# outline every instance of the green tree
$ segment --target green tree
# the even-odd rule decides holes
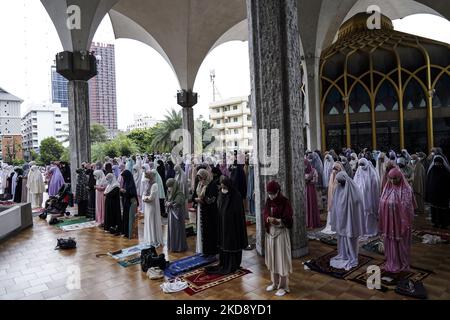
[[[39,156],[39,154],[33,149],[30,150],[30,155],[31,161],[33,161],[38,160]]]
[[[108,138],[107,137],[107,130],[104,126],[100,124],[94,123],[93,125],[92,123],[90,130],[91,140],[91,144],[106,142]]]
[[[139,153],[149,153],[153,152],[152,147],[151,149],[151,144],[155,136],[156,131],[155,127],[151,127],[153,128],[143,129],[136,129],[130,132],[127,136],[130,139],[135,143],[138,148]]]
[[[40,158],[42,162],[46,164],[50,164],[53,161],[59,161],[64,151],[64,147],[63,147],[62,143],[61,143],[53,137],[49,137],[49,138],[44,139],[41,141],[40,150]]]
[[[171,136],[172,132],[178,129],[182,129],[182,115],[181,111],[178,112],[173,109],[165,116],[165,120],[155,126],[155,134],[151,143],[151,149],[156,151],[165,152],[170,152],[173,148],[178,142],[171,140]]]
[[[61,157],[61,161],[70,163],[70,149],[68,146],[66,149],[65,147],[63,153]]]
[[[112,140],[104,143],[97,143],[92,146],[91,152],[91,156],[93,161],[103,161],[106,156],[113,158],[120,156],[129,156],[138,153],[139,149],[135,142],[129,138],[125,135],[121,134]]]
[[[117,157],[118,156],[126,156],[128,157],[139,152],[137,145],[130,139],[125,135],[121,134],[114,139],[114,144],[116,145],[116,149],[118,153]]]
[[[200,119],[202,119],[200,116],[198,120],[201,120],[202,130],[202,146],[204,150],[209,144],[210,144],[215,141],[215,137],[213,135],[210,140],[211,141],[207,141],[203,140],[203,136],[204,138],[205,136],[206,131],[212,129],[213,127],[208,121],[202,120]]]
[[[101,161],[105,158],[104,143],[96,143],[91,146],[91,157],[94,162]]]

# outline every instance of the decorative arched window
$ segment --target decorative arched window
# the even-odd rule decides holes
[[[446,154],[450,154],[450,76],[445,72],[439,79],[436,83],[433,93],[433,118],[434,140],[434,145],[442,148]]]
[[[375,100],[376,134],[378,148],[387,151],[391,149],[399,150],[400,144],[399,115],[399,108],[398,97],[396,89],[390,81],[384,80],[376,94]]]
[[[339,90],[333,85],[325,99],[324,104],[323,117],[325,125],[325,129],[326,143],[328,149],[333,149],[337,150],[345,146],[346,133],[345,118],[345,107],[343,97]]]

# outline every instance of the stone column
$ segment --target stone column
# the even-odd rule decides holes
[[[77,80],[70,80],[68,85],[69,111],[69,131],[70,151],[71,179],[72,183],[76,183],[76,169],[81,167],[82,162],[91,162],[90,120],[89,103],[89,87],[87,81]],[[76,184],[74,184],[71,189],[75,191]]]
[[[300,38],[298,30],[297,5],[297,0],[247,0],[247,8],[249,28],[249,42],[251,77],[251,90],[252,94],[251,105],[253,121],[255,127],[254,140],[255,155],[254,159],[255,171],[255,182],[257,229],[257,250],[259,254],[264,254],[264,241],[265,233],[264,222],[261,216],[266,197],[265,185],[274,178],[280,183],[283,192],[290,200],[293,206],[294,214],[294,225],[291,232],[292,257],[300,257],[308,254],[305,217],[305,202],[303,120],[301,90],[301,71]],[[262,129],[267,129],[267,135],[264,135]]]
[[[320,95],[319,72],[320,58],[316,57],[312,54],[310,54],[305,57],[307,77],[306,96],[307,104],[306,102],[309,121],[308,123],[309,127],[308,148],[312,151],[317,149],[320,150],[323,148],[321,138]]]
[[[80,167],[82,163],[91,161],[90,117],[89,106],[89,91],[88,80],[97,75],[96,59],[90,52],[84,51],[70,52],[67,51],[56,54],[56,64],[57,72],[69,80],[68,89],[69,107],[69,130],[71,177],[72,190],[75,194],[76,186],[76,169]]]
[[[182,107],[183,125],[183,129],[189,133],[189,137],[183,137],[183,153],[186,154],[186,153],[191,154],[194,150],[194,113],[193,106],[197,104],[197,94],[191,90],[187,90],[183,89],[183,90],[179,91],[177,95],[177,103]]]

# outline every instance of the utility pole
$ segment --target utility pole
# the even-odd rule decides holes
[[[212,70],[210,70],[210,80],[212,84],[213,94],[213,102],[217,101],[216,100],[216,96],[218,96],[222,101],[222,98],[219,91],[216,86],[215,83],[216,74],[214,69]]]

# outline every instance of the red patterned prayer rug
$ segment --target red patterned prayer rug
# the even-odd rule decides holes
[[[328,275],[340,279],[344,279],[352,273],[360,268],[370,262],[374,258],[361,254],[358,255],[358,266],[355,267],[349,270],[341,269],[337,269],[330,266],[330,259],[339,254],[336,250],[328,253],[316,259],[311,260],[303,263],[313,271]]]
[[[188,283],[189,287],[184,290],[187,294],[192,295],[224,283],[243,276],[247,274],[251,273],[251,271],[244,269],[240,269],[233,274],[223,275],[211,274],[207,274],[203,268],[201,268],[184,274],[181,278]]]

